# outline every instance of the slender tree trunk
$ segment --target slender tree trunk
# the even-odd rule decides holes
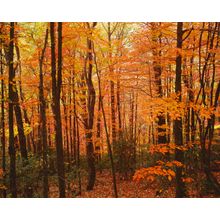
[[[8,119],[9,125],[9,146],[10,166],[10,171],[9,175],[10,181],[10,186],[11,196],[13,197],[17,197],[17,193],[16,174],[16,155],[14,139],[14,126],[13,111],[15,100],[15,93],[13,87],[15,83],[15,79],[14,81],[15,76],[13,64],[14,58],[14,51],[13,53],[14,47],[14,22],[10,22],[10,34],[9,53],[9,82],[8,86],[9,92],[9,111],[8,115],[9,121]]]
[[[76,128],[77,144],[77,159],[76,157],[77,161],[77,167],[78,181],[79,191],[79,195],[81,195],[81,179],[80,164],[80,142],[79,127],[79,123],[77,118],[75,119],[76,121]]]
[[[2,79],[1,80],[1,126],[2,130],[1,135],[2,153],[2,161],[3,179],[3,183],[5,186],[5,181],[6,163],[6,147],[5,130],[5,100],[4,87],[5,89],[4,82],[4,78],[3,80],[4,73],[3,64],[3,60],[2,47],[3,49],[2,34],[0,29],[0,31],[0,66],[0,70]],[[6,191],[7,190],[3,189],[3,197],[6,198]]]
[[[15,39],[15,48],[17,56],[19,71],[19,78],[20,76],[19,85],[19,90],[21,103],[23,104],[24,100],[24,96],[22,88],[21,76],[22,72],[22,68],[20,56],[20,49],[19,49],[17,37]],[[23,105],[23,109],[22,107],[25,123],[26,123],[30,125],[30,120],[28,118],[27,111],[25,107]],[[26,138],[27,144],[28,145],[27,148],[30,149],[30,140],[27,135],[25,138]]]
[[[48,30],[47,28],[46,32],[44,44],[39,61],[40,76],[39,89],[40,110],[40,120],[41,132],[41,136],[43,148],[43,194],[44,198],[47,198],[48,196],[49,187],[48,184],[48,155],[47,136],[47,131],[46,124],[47,126],[46,117],[46,104],[44,96],[44,89],[43,68],[43,64],[45,52],[47,46],[48,34]]]
[[[110,82],[110,86],[111,104],[111,124],[112,130],[111,128],[112,136],[112,142],[113,148],[116,141],[116,125],[115,102],[115,94],[114,90],[115,86],[113,81],[111,79]],[[111,28],[111,24],[112,23],[108,22],[108,40],[109,52],[108,57],[109,55],[109,69],[110,77],[113,77],[114,73],[114,70],[112,60],[112,43],[111,36],[113,32],[112,32]]]
[[[178,100],[180,103],[182,99],[181,96],[181,91],[182,93],[181,86],[181,78],[182,70],[181,72],[182,64],[182,57],[180,53],[180,51],[177,55],[176,60],[176,76],[175,87],[175,91],[178,96]],[[178,198],[185,197],[185,187],[184,183],[182,179],[183,175],[183,168],[182,166],[176,168],[176,197]],[[174,122],[174,137],[176,146],[180,146],[181,147],[183,146],[182,119],[181,117],[180,119],[176,119]],[[178,49],[182,49],[183,23],[178,21],[177,26],[177,47]],[[175,159],[183,164],[184,160],[184,154],[182,150],[176,149],[175,152]]]
[[[18,92],[16,86],[16,84],[14,84],[14,88],[13,86],[15,92],[14,93],[15,100],[14,107],[15,114],[17,125],[19,140],[21,156],[23,160],[25,166],[28,158],[26,144],[26,138],[24,132],[24,128],[23,123],[22,114],[20,106]]]
[[[107,122],[105,114],[104,106],[102,97],[101,88],[101,82],[98,67],[96,59],[96,55],[94,59],[95,60],[96,70],[98,81],[99,96],[102,113],[104,124],[105,131],[106,135],[107,146],[108,148],[108,152],[110,159],[112,175],[113,183],[114,194],[115,198],[118,198],[118,193],[116,179],[116,175],[114,163],[113,157],[112,148],[110,140],[108,131]],[[94,47],[93,50],[94,52]]]
[[[73,85],[73,113],[74,111],[73,120],[73,154],[74,164],[77,160],[77,149],[76,142],[78,145],[78,142],[76,140],[76,128],[77,130],[76,125],[77,121],[76,114],[76,98],[75,83],[75,71],[74,69],[72,81]]]
[[[97,123],[96,128],[97,128],[96,139],[96,144],[95,149],[96,159],[98,164],[101,165],[100,163],[101,161],[101,101],[100,99],[104,98],[99,96],[98,107]],[[100,172],[102,171],[100,166],[99,165]]]
[[[118,78],[117,83],[117,101],[118,117],[118,122],[119,136],[119,140],[121,140],[122,136],[122,127],[121,112],[121,106],[120,101],[121,103],[120,96],[120,82]]]

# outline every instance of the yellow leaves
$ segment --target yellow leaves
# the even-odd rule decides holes
[[[24,134],[27,135],[31,133],[32,132],[32,128],[29,124],[25,123],[23,125],[24,130]],[[17,126],[14,126],[14,136],[15,138],[18,134],[18,131]],[[9,131],[10,130],[6,129],[5,134],[8,139],[9,136]]]
[[[168,180],[171,181],[172,179],[172,177],[170,176],[168,176]]]
[[[215,129],[220,129],[220,123],[219,125],[215,125],[214,128]]]
[[[29,124],[25,123],[24,124],[24,134],[27,135],[31,133],[32,132],[32,128]]]

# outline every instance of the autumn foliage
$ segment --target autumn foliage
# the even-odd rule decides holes
[[[219,22],[176,22],[142,22],[138,23],[108,22],[41,22],[31,23],[1,22],[0,29],[1,131],[0,188],[2,197],[102,197],[102,192],[104,197],[126,197],[126,188],[129,188],[127,197],[219,197],[220,193],[219,165],[220,161],[219,136],[220,110],[219,106],[220,84],[220,49],[219,45],[220,27]]]

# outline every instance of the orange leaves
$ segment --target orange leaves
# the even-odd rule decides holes
[[[168,168],[167,172],[170,176],[174,177],[175,176],[175,172],[173,170],[169,169]]]
[[[0,180],[3,176],[3,169],[0,168]]]
[[[155,167],[142,168],[136,171],[133,177],[133,180],[137,182],[139,182],[144,179],[148,181],[148,182],[152,182],[154,181],[156,176],[160,176],[168,178],[169,182],[170,181],[175,177],[175,172],[172,170],[168,168],[166,168],[162,166],[153,166]]]
[[[133,178],[134,181],[139,182],[145,178],[146,178],[148,173],[147,172],[147,168],[142,168],[138,170],[137,170],[134,175]]]
[[[190,102],[190,107],[194,109],[195,113],[196,111],[199,117],[200,115],[200,118],[209,119],[212,117],[210,116],[216,112],[213,110],[216,110],[212,107],[205,106],[197,104],[191,103]]]
[[[153,98],[151,98],[146,101],[145,102],[143,108],[147,108],[144,111],[145,114],[150,116],[150,118],[149,122],[158,122],[158,117],[160,116],[164,116],[169,115],[170,119],[172,120],[176,120],[184,116],[188,108],[187,104],[185,101],[179,102],[178,99],[178,95],[172,93],[169,97],[157,98],[159,97]],[[166,126],[164,126],[164,129],[168,130],[170,128]]]
[[[192,178],[188,177],[186,178],[182,178],[182,181],[185,183],[192,183],[194,180]]]
[[[171,181],[172,181],[172,177],[170,176],[168,176],[168,180]]]
[[[156,178],[152,175],[148,175],[150,176],[147,176],[146,180],[149,182],[153,182],[155,179]]]
[[[160,153],[164,155],[167,153],[174,154],[175,149],[178,149],[182,151],[186,151],[193,145],[188,144],[190,145],[178,146],[173,143],[168,143],[170,144],[162,144],[152,145],[149,147],[149,151],[151,154],[156,153]]]
[[[149,182],[153,182],[155,179],[155,177],[166,177],[170,182],[175,177],[175,173],[173,169],[176,167],[181,167],[184,165],[180,162],[175,160],[174,161],[166,162],[159,160],[157,163],[158,165],[151,167],[146,168],[142,168],[136,171],[133,177],[133,180],[137,182],[140,182],[141,180],[145,180]],[[184,181],[187,183],[189,183],[193,181],[189,178],[185,178]]]
[[[3,178],[4,174],[3,169],[0,168],[0,180]],[[0,185],[0,190],[6,190],[7,189],[5,185],[1,184]]]
[[[184,166],[183,165],[181,162],[177,161],[173,161],[173,164],[178,167]]]
[[[171,148],[170,150],[168,146],[164,144],[159,144],[161,145],[151,145],[149,149],[149,151],[151,154],[156,153],[162,153],[164,155],[169,152],[169,153],[173,154],[174,152]]]
[[[175,166],[180,167],[184,165],[180,162],[175,160],[168,162],[164,162],[160,160],[156,162],[160,165],[162,165],[166,167],[173,167]]]

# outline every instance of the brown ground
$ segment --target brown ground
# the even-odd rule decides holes
[[[161,192],[158,191],[162,188],[160,183],[158,181],[153,183],[148,183],[144,182],[138,183],[131,180],[121,180],[118,175],[117,178],[118,198],[156,198],[154,197],[160,198],[175,198],[175,192],[174,181],[168,183],[168,187],[164,187],[167,188]],[[82,180],[82,191],[81,195],[76,195],[78,191],[78,187],[75,183],[70,186],[70,190],[68,190],[67,197],[72,198],[76,197],[79,198],[113,198],[114,194],[111,173],[108,171],[104,171],[101,173],[97,172],[96,181],[93,191],[86,191],[86,180],[85,176]],[[215,195],[211,193],[206,195],[201,195],[198,191],[195,182],[191,184],[187,184],[187,192],[190,197],[201,197],[205,198],[216,197]],[[55,186],[50,186],[50,197],[54,198],[58,197],[58,188]],[[220,172],[214,174],[220,183]]]

